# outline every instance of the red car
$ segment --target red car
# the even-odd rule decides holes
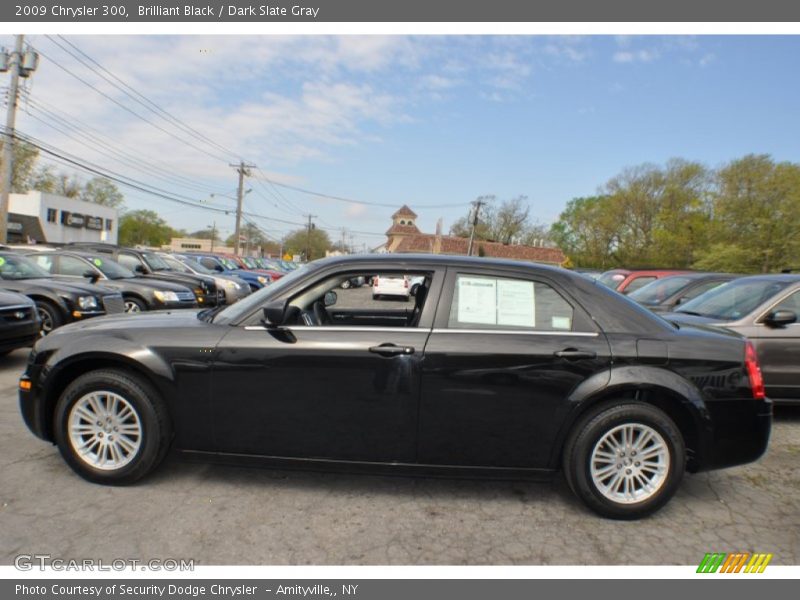
[[[276,281],[285,275],[285,273],[275,270],[258,268],[254,262],[250,264],[244,259],[236,255],[227,253],[218,253],[216,254],[232,261],[241,269],[267,274],[271,277],[272,281]]]
[[[623,294],[628,294],[660,278],[690,272],[686,270],[668,269],[642,270],[613,269],[603,273],[597,280],[599,282]]]

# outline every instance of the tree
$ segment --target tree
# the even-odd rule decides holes
[[[544,226],[530,221],[530,208],[527,196],[520,196],[504,201],[497,207],[490,202],[482,207],[479,216],[478,224],[475,229],[475,240],[495,241],[507,244],[515,243],[530,244],[535,240],[539,243],[549,240],[549,233]],[[449,234],[460,237],[470,237],[472,229],[472,213],[459,219],[451,227]]]
[[[82,200],[95,203],[101,205],[119,209],[124,205],[124,196],[113,182],[105,178],[99,177],[95,177],[86,183],[83,188],[80,195]]]
[[[29,180],[39,153],[38,149],[31,145],[20,140],[15,140],[12,149],[13,162],[12,163],[12,176],[11,193],[24,193],[28,191],[29,187]],[[2,150],[4,141],[0,143],[0,166],[2,163]]]
[[[187,237],[199,239],[206,239],[211,240],[213,236],[214,241],[222,241],[218,234],[219,230],[210,226],[205,229],[187,233]]]
[[[284,251],[290,254],[306,255],[306,260],[314,260],[325,256],[326,251],[331,249],[331,240],[326,232],[317,228],[313,228],[309,231],[306,227],[289,233],[284,239],[283,242]]]
[[[160,246],[169,242],[176,232],[155,212],[150,210],[136,210],[123,214],[120,220],[119,227],[119,245],[132,246],[140,245],[151,246]]]

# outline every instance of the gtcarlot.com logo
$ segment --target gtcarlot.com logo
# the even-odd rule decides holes
[[[757,553],[738,552],[734,553],[706,553],[699,565],[696,572],[701,573],[763,573],[769,563],[774,555],[770,553]]]

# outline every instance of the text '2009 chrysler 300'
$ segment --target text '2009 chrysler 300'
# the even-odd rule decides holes
[[[732,333],[669,323],[598,283],[565,270],[509,261],[421,255],[362,256],[324,259],[294,271],[273,284],[226,308],[109,318],[67,326],[36,343],[20,383],[21,411],[34,434],[57,445],[67,463],[82,477],[97,483],[127,484],[153,471],[171,446],[191,456],[295,467],[336,465],[362,470],[496,477],[548,478],[562,469],[573,492],[601,516],[628,519],[641,517],[662,507],[675,492],[685,471],[696,472],[755,461],[766,450],[771,426],[772,403],[766,398],[755,352],[745,339]],[[420,282],[413,301],[372,299],[369,287],[341,289],[342,281],[379,274]]]

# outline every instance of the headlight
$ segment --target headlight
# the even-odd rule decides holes
[[[179,299],[176,293],[171,291],[160,291],[158,290],[153,293],[156,299],[162,302],[178,302]]]
[[[262,276],[258,276],[257,279],[262,285],[267,285],[269,282],[268,278]]]
[[[98,309],[98,304],[97,299],[93,296],[83,296],[78,298],[78,305],[81,309],[85,310],[92,309]]]
[[[226,287],[231,290],[239,290],[240,288],[239,284],[235,282],[231,281],[227,281],[225,284]]]

